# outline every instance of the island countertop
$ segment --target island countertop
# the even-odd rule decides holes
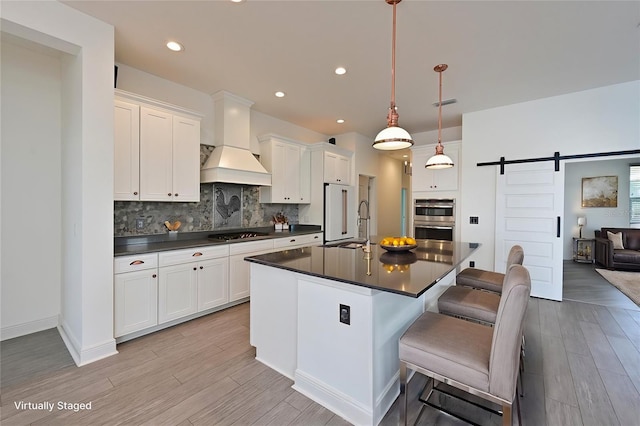
[[[364,252],[362,248],[348,248],[324,246],[307,247],[247,257],[246,261],[327,279],[417,298],[457,267],[479,247],[479,243],[459,242],[450,242],[427,240],[417,240],[418,247],[408,252],[389,252],[376,244],[372,244],[370,253]]]

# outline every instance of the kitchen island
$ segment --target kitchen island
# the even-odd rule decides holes
[[[372,245],[369,254],[361,248],[308,247],[248,257],[251,267],[250,343],[256,348],[256,359],[293,380],[295,389],[354,424],[378,425],[399,393],[398,339],[411,323],[425,310],[437,310],[437,297],[454,281],[457,269],[477,248],[479,244],[458,242],[437,242],[424,240],[411,252],[388,252],[377,245]]]

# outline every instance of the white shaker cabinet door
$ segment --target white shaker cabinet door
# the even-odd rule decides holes
[[[228,280],[228,257],[198,262],[198,311],[201,311],[223,305],[229,301]]]
[[[197,273],[198,269],[196,263],[191,263],[187,264],[177,265],[159,268],[158,323],[160,324],[195,313],[197,310]]]
[[[115,322],[115,338],[120,336],[154,326],[158,324],[157,309],[157,291],[158,286],[157,269],[147,269],[138,271],[119,274],[114,275],[115,297]]]
[[[173,167],[173,115],[142,106],[140,114],[140,181],[141,201],[173,201],[173,179],[172,175]]]
[[[179,116],[173,116],[173,123],[173,201],[196,202],[200,201],[200,125],[201,121]]]
[[[250,296],[250,264],[244,260],[244,258],[256,255],[272,252],[274,247],[273,240],[264,240],[262,241],[257,241],[233,244],[230,246],[229,267],[229,301],[232,302]]]
[[[119,201],[124,201],[139,200],[140,196],[139,171],[139,107],[140,106],[115,99],[114,106],[114,200]]]

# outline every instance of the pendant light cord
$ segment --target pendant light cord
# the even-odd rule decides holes
[[[395,53],[396,45],[396,7],[397,3],[393,2],[393,6],[392,43],[392,57],[391,78],[392,82],[391,87],[391,108],[395,110],[395,65],[396,51]]]
[[[442,71],[444,70],[440,70],[439,73],[439,104],[438,125],[438,144],[441,145],[442,120]]]
[[[436,147],[436,155],[440,155],[443,154],[443,147],[441,143],[442,125],[442,73],[448,68],[448,64],[440,64],[434,67],[434,71],[439,72],[439,91],[438,114],[438,144]]]
[[[387,2],[392,2],[393,9],[392,28],[392,54],[391,81],[391,101],[388,114],[387,121],[387,127],[398,126],[398,120],[399,116],[396,110],[395,95],[395,78],[396,36],[396,7],[397,3],[402,0],[387,0]]]

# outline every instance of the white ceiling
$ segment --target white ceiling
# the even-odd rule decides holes
[[[116,61],[207,93],[223,89],[256,102],[253,109],[327,135],[355,131],[373,138],[385,125],[391,93],[391,37],[392,7],[383,0],[321,1],[280,1],[250,0],[237,4],[224,0],[212,1],[64,1],[68,5],[115,26]],[[437,129],[437,119],[438,75],[432,67],[445,62],[450,67],[443,75],[443,99],[456,98],[459,103],[443,107],[443,127],[460,126],[463,113],[640,79],[640,1],[433,1],[405,0],[397,6],[397,42],[396,99],[400,116],[399,124],[411,133]],[[164,46],[170,38],[186,46],[183,52],[173,53]],[[339,77],[332,72],[338,66],[347,67],[347,74]],[[277,89],[288,93],[282,100],[274,96]],[[347,121],[337,125],[337,117]]]

